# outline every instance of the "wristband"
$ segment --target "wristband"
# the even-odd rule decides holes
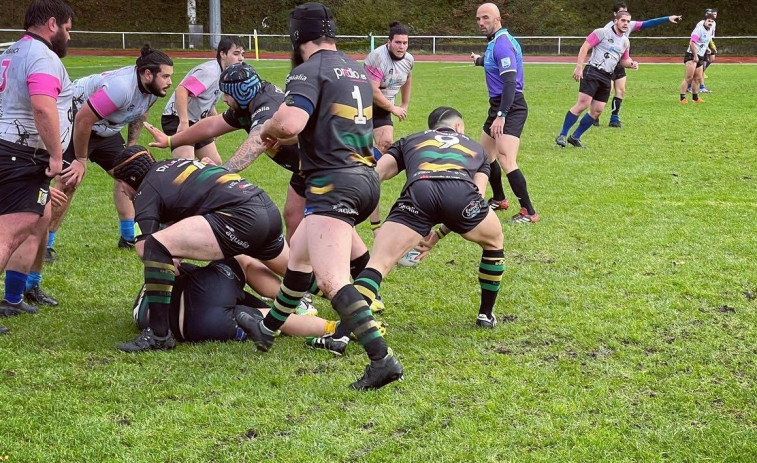
[[[170,151],[173,151],[171,136],[168,136],[168,147]]]
[[[444,232],[441,226],[434,230],[436,234],[440,240],[444,238],[449,232]]]
[[[381,227],[381,223],[380,221],[378,222],[371,222],[370,224],[370,228],[373,232],[374,231]]]

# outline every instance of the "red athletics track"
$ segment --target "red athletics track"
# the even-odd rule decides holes
[[[85,49],[69,49],[69,55],[93,56],[124,56],[133,57],[139,55],[139,49],[111,49],[107,50]],[[467,55],[420,55],[414,54],[415,61],[467,62],[471,62],[471,58]],[[570,55],[564,56],[525,56],[524,60],[528,63],[574,63],[577,57]],[[171,57],[186,58],[200,58],[211,59],[215,58],[215,51],[171,50],[167,52]],[[642,56],[634,58],[641,63],[672,63],[677,64],[682,63],[683,56]],[[738,56],[716,55],[716,63],[757,64],[757,56]],[[280,53],[260,53],[260,59],[289,59],[289,55]],[[358,60],[363,59],[365,55],[350,54],[351,57]],[[251,55],[248,51],[247,60],[251,59]]]

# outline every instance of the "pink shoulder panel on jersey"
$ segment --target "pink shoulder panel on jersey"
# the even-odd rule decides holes
[[[192,97],[196,97],[203,93],[206,89],[205,85],[199,80],[193,76],[189,76],[180,83],[180,85],[187,89]]]
[[[630,57],[630,49],[626,49],[622,56],[621,55],[621,60],[629,59]]]
[[[89,103],[95,110],[100,117],[104,118],[118,110],[117,105],[113,102],[103,88],[94,93],[89,99]]]
[[[381,82],[381,79],[382,81],[384,75],[379,68],[372,66],[364,66],[368,75],[369,79],[377,82]]]
[[[26,81],[28,90],[30,96],[37,95],[42,95],[49,96],[57,100],[57,98],[61,91],[61,84],[58,78],[52,75],[43,73],[35,73],[28,76]]]
[[[600,41],[599,37],[597,36],[595,32],[592,32],[586,39],[587,42],[593,47],[595,47]]]
[[[699,35],[695,34],[692,34],[691,37],[691,41],[694,42],[698,42],[700,38]]]

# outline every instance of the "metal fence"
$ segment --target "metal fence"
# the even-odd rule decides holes
[[[174,32],[118,32],[96,31],[72,31],[71,48],[107,49],[139,49],[145,42],[158,49],[187,49],[210,50],[210,33],[201,34]],[[448,54],[467,54],[473,51],[480,52],[486,47],[482,36],[422,36],[410,36],[410,51],[415,54],[443,55]],[[525,55],[576,55],[584,40],[585,36],[517,36]],[[689,36],[663,37],[631,36],[633,55],[683,55],[689,40]],[[288,53],[292,50],[288,35],[253,34],[233,34],[240,36],[247,45],[248,56],[258,50],[262,52]],[[719,53],[740,56],[757,56],[757,36],[725,36],[716,38]],[[366,53],[386,40],[388,36],[356,35],[339,35],[339,49],[355,53]],[[23,30],[19,29],[0,29],[0,43],[16,41]]]

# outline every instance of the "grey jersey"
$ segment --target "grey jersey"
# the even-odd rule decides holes
[[[187,107],[188,120],[196,122],[208,116],[211,111],[221,98],[222,94],[219,88],[219,79],[222,71],[219,63],[215,60],[210,60],[199,65],[192,69],[181,82],[179,85],[183,87],[188,91],[189,97]],[[175,105],[176,92],[174,92],[171,96],[162,115],[169,115],[178,116]]]
[[[623,35],[617,35],[613,29],[601,28],[594,30],[586,39],[593,48],[589,62],[593,66],[608,73],[612,73],[617,65],[623,58],[628,57],[630,46],[630,42],[627,36]]]
[[[704,27],[704,23],[700,21],[700,24],[693,30],[691,34],[690,41],[695,43],[696,52],[699,57],[704,56],[709,44],[712,37],[712,27],[709,31]],[[690,53],[690,43],[686,51]]]
[[[86,102],[100,119],[97,123],[93,125],[92,132],[103,137],[112,136],[120,132],[123,127],[146,113],[157,100],[158,96],[142,91],[137,73],[136,66],[129,66],[112,71],[83,77],[74,81],[74,100],[77,110]]]
[[[393,59],[389,53],[388,46],[384,45],[373,50],[366,58],[364,62],[364,66],[370,80],[374,81],[379,83],[379,88],[384,96],[393,104],[397,94],[406,82],[412,70],[414,63],[414,59],[412,55],[406,52],[402,59],[398,60]]]
[[[64,152],[71,138],[72,113],[71,109],[72,93],[71,81],[59,57],[50,49],[50,45],[36,35],[27,33],[24,37],[6,49],[0,57],[0,139],[9,142],[35,149],[46,149],[35,124],[31,102],[31,96],[42,95],[51,97],[56,101],[59,123],[60,142]]]

